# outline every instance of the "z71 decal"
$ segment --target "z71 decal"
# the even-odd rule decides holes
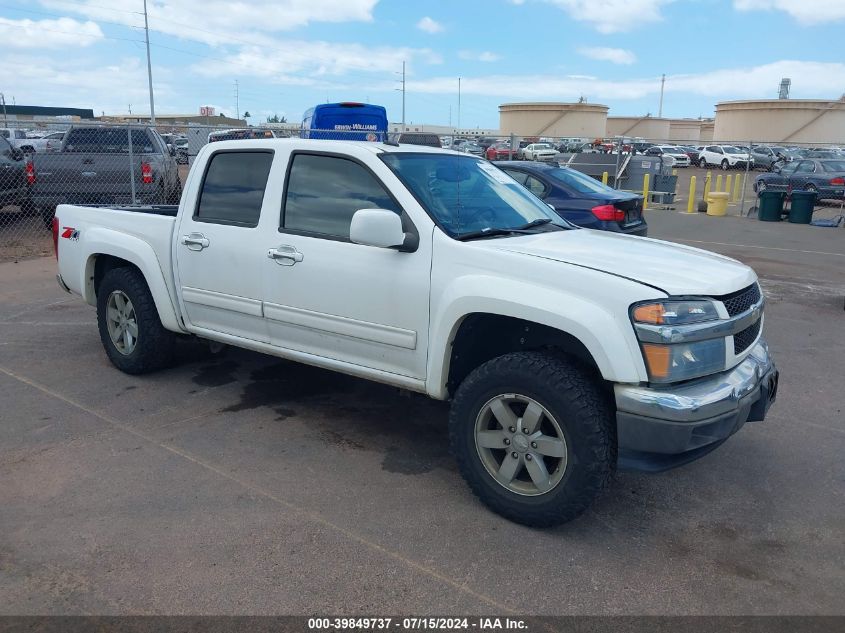
[[[79,232],[77,229],[70,227],[63,227],[63,231],[61,235],[62,238],[77,241],[79,240]]]

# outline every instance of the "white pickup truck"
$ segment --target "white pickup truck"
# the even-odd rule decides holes
[[[764,302],[754,271],[737,261],[695,248],[574,227],[491,163],[466,154],[419,146],[301,139],[262,139],[213,143],[202,148],[188,176],[180,205],[112,208],[60,205],[54,223],[60,286],[96,306],[101,341],[113,365],[133,375],[161,368],[171,361],[175,336],[192,335],[386,383],[452,403],[447,434],[463,475],[475,493],[496,512],[521,523],[544,527],[572,519],[586,508],[619,468],[660,471],[705,455],[749,421],[762,420],[776,395],[778,374],[761,334]]]

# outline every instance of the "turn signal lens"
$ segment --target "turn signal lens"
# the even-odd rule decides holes
[[[642,347],[649,374],[652,379],[666,379],[669,375],[671,353],[669,347],[665,345],[649,344],[643,344]]]
[[[633,310],[633,317],[636,322],[659,325],[664,323],[663,317],[664,309],[662,304],[648,304],[639,306]]]

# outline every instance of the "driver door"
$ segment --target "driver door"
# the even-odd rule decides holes
[[[431,251],[431,234],[419,236],[419,246],[413,253],[351,243],[348,235],[353,214],[359,209],[390,209],[403,216],[407,232],[415,229],[374,171],[354,159],[315,152],[294,152],[291,158],[278,231],[265,246],[265,253],[276,255],[264,257],[262,268],[264,311],[272,345],[417,379],[425,379],[428,341]]]

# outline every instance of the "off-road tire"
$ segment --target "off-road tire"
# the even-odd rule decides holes
[[[148,373],[161,369],[170,365],[172,361],[176,335],[164,328],[159,317],[154,301],[143,275],[135,267],[123,267],[113,269],[106,273],[99,286],[97,297],[97,306],[98,328],[102,344],[110,361],[123,372],[134,375]],[[106,321],[106,307],[109,295],[116,290],[122,291],[131,301],[135,311],[138,329],[137,341],[131,354],[125,355],[120,352],[110,338]]]
[[[550,527],[570,521],[585,511],[608,484],[615,470],[617,457],[615,417],[607,396],[602,391],[598,376],[592,376],[588,370],[571,361],[544,352],[514,352],[492,359],[474,370],[457,389],[450,411],[449,432],[451,449],[457,460],[462,475],[478,498],[495,512],[513,521],[534,527]],[[534,496],[525,496],[515,493],[501,485],[490,475],[479,457],[475,439],[475,423],[480,410],[491,398],[504,393],[517,393],[534,399],[552,413],[564,432],[568,455],[564,476],[557,485],[548,492]]]

